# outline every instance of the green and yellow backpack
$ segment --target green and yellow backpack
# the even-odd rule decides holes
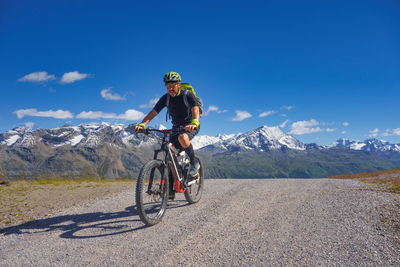
[[[192,86],[188,83],[181,83],[180,89],[180,93],[183,94],[184,100],[184,102],[189,111],[188,114],[191,114],[191,112],[187,98],[188,91],[189,92],[191,92],[195,96],[197,104],[199,108],[200,116],[203,112],[203,103],[200,97],[197,96],[195,91]],[[167,98],[166,103],[167,109],[166,120],[171,117],[170,109],[169,104],[170,100],[170,96],[167,92]]]

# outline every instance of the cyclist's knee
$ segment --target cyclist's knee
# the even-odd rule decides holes
[[[185,133],[183,133],[179,135],[178,139],[181,141],[182,139],[182,141],[186,141],[186,140],[190,142],[188,135]]]
[[[190,144],[190,140],[187,134],[185,133],[181,134],[180,134],[178,138],[180,144],[185,148],[189,146]]]

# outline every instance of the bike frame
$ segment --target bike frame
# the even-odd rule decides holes
[[[163,191],[165,188],[165,179],[168,179],[168,177],[165,177],[165,167],[168,166],[171,171],[172,175],[174,179],[174,188],[176,192],[184,194],[185,190],[182,186],[182,182],[184,174],[179,170],[178,165],[177,157],[180,152],[176,149],[170,141],[169,138],[172,133],[171,131],[159,130],[151,129],[147,129],[146,132],[148,133],[151,131],[159,132],[163,134],[161,144],[161,148],[154,151],[154,155],[153,159],[156,160],[158,159],[158,154],[163,151],[165,154],[163,162],[163,168],[161,172],[163,176],[161,179],[161,190]],[[150,192],[154,176],[154,169],[151,173],[148,188],[148,192]]]

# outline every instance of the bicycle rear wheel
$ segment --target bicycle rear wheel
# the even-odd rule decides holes
[[[195,158],[199,163],[200,164],[199,175],[199,176],[192,185],[188,186],[185,191],[185,197],[187,201],[191,204],[197,203],[201,198],[203,189],[204,187],[204,171],[203,164],[200,158],[196,155]]]
[[[144,165],[139,175],[136,187],[136,204],[140,218],[146,225],[151,226],[159,223],[164,215],[167,206],[168,196],[168,177],[165,175],[166,169],[162,161],[158,160],[151,160]]]

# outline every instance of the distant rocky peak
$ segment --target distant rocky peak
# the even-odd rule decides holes
[[[11,134],[22,134],[30,132],[32,132],[32,128],[31,127],[23,126],[21,127],[16,127],[11,130],[10,130],[6,133]]]
[[[343,138],[341,138],[332,144],[326,147],[327,148],[346,148],[354,150],[373,151],[378,151],[382,152],[387,151],[393,151],[400,152],[400,145],[398,144],[392,144],[386,141],[373,138],[367,139],[363,141],[355,140],[351,140]]]
[[[305,150],[304,144],[299,141],[295,138],[287,134],[280,129],[280,127],[276,126],[270,127],[265,125],[258,128],[245,133],[240,133],[232,136],[224,140],[219,139],[217,143],[211,144],[215,149],[234,150],[234,151],[241,150],[254,150],[265,151],[281,149],[286,149],[286,148],[298,150]],[[207,148],[211,150],[211,147]]]

